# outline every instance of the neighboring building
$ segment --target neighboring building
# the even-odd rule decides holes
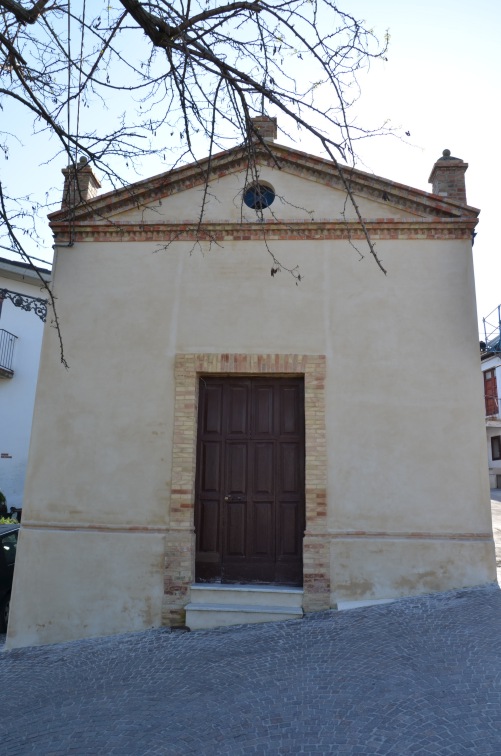
[[[273,120],[260,119],[267,145],[256,144],[259,182],[250,181],[246,154],[240,147],[100,197],[90,166],[79,165],[79,193],[71,189],[72,172],[67,168],[65,198],[80,195],[87,200],[71,211],[64,207],[49,218],[56,242],[54,284],[69,370],[60,365],[57,333],[46,328],[35,411],[26,496],[7,642],[8,648],[187,622],[191,627],[292,616],[311,611],[487,583],[496,577],[488,487],[471,247],[478,211],[466,204],[464,176],[467,165],[446,151],[432,169],[434,195],[359,171],[342,168],[388,275],[383,275],[369,254],[360,223],[347,198],[335,164],[274,143]],[[303,277],[299,283],[277,266],[270,254]]]
[[[490,489],[501,488],[501,416],[500,412],[501,402],[500,392],[501,386],[501,304],[483,320],[484,326],[484,339],[481,343],[481,365],[484,387],[485,413]]]
[[[25,478],[43,331],[43,322],[37,312],[43,313],[46,309],[41,291],[41,283],[37,274],[28,264],[0,258],[0,490],[6,495],[8,508],[23,508],[23,491]],[[50,281],[51,272],[46,269],[39,269],[45,280]],[[16,306],[11,299],[18,299],[18,304],[26,307]],[[2,291],[10,292],[2,297]]]

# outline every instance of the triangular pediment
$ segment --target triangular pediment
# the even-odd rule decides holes
[[[272,143],[257,148],[255,162],[259,180],[273,187],[276,201],[263,212],[264,220],[278,223],[357,221],[357,212],[347,197],[345,183],[349,184],[362,218],[368,221],[388,221],[409,222],[427,220],[475,219],[479,212],[474,208],[357,170],[338,166],[332,162]],[[247,155],[242,148],[234,148],[202,162],[185,166],[97,197],[75,208],[72,223],[105,224],[109,223],[150,225],[167,224],[195,224],[247,223],[256,221],[256,212],[242,204],[243,191],[256,175],[249,172]],[[67,210],[62,210],[50,215],[51,225],[57,225],[67,219]]]

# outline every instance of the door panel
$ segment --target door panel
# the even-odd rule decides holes
[[[226,495],[231,494],[238,494],[245,495],[247,488],[248,455],[249,449],[247,443],[237,442],[228,442],[226,446],[226,485],[225,489]]]
[[[228,422],[227,429],[228,436],[246,435],[248,430],[248,387],[231,384],[228,388],[226,395],[228,404],[227,413]]]
[[[269,442],[256,442],[253,447],[254,454],[253,455],[254,460],[253,469],[253,488],[254,494],[261,494],[269,496],[274,492],[274,444]]]
[[[219,551],[219,501],[213,500],[202,499],[200,505],[200,512],[198,529],[200,533],[199,549],[202,553],[217,555]]]
[[[250,525],[249,556],[265,556],[269,559],[273,559],[273,517],[274,503],[271,499],[267,501],[256,501],[250,511],[251,520]]]
[[[281,476],[281,492],[290,494],[299,495],[300,479],[300,464],[298,444],[282,443],[281,448],[280,470]]]
[[[219,492],[220,488],[220,452],[221,446],[220,442],[204,442],[201,449],[202,477],[201,485],[203,493],[214,492]]]
[[[204,434],[215,434],[220,436],[222,428],[222,411],[223,389],[222,385],[207,385],[205,388],[206,400],[204,404],[204,411],[202,421],[202,425]]]
[[[297,504],[293,502],[281,501],[278,506],[279,526],[277,529],[278,535],[278,554],[283,557],[292,557],[297,553],[298,545],[302,535],[301,530],[301,523],[298,517],[298,509]]]
[[[288,386],[281,389],[281,399],[280,428],[281,435],[285,435],[289,434],[296,435],[300,434],[299,391],[299,387],[294,387]]]
[[[245,557],[245,525],[246,507],[245,502],[228,502],[225,508],[226,516],[226,537],[226,548],[224,552],[224,556],[229,557]]]
[[[253,395],[254,412],[252,413],[253,427],[254,436],[272,436],[274,429],[274,416],[273,387],[264,385],[255,385]]]
[[[195,520],[197,542],[196,581],[284,583],[302,585],[302,542],[304,526],[304,386],[301,378],[219,378],[203,377],[200,381]]]

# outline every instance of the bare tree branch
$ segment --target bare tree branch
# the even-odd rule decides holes
[[[60,346],[60,360],[64,367],[68,368],[64,353],[64,348],[60,324],[56,308],[55,298],[51,289],[48,283],[40,272],[39,268],[35,266],[29,254],[26,253],[23,246],[19,240],[11,223],[6,210],[5,201],[2,185],[0,182],[0,218],[8,227],[10,237],[20,255],[29,265],[39,279],[42,289],[46,291],[52,308],[53,318],[53,324],[57,332]]]
[[[1,5],[7,10],[13,13],[17,21],[23,24],[35,24],[38,20],[41,14],[49,3],[49,0],[39,0],[28,10],[24,8],[21,4],[12,0],[3,0]]]
[[[131,184],[131,171],[146,170],[148,159],[156,156],[166,169],[188,159],[200,166],[206,183],[198,225],[201,238],[206,238],[204,227],[212,154],[239,142],[247,158],[249,181],[258,181],[257,148],[258,144],[281,167],[253,123],[254,116],[269,113],[282,116],[280,125],[285,134],[300,128],[316,140],[322,153],[334,163],[373,258],[385,273],[351,189],[349,169],[338,163],[339,158],[353,165],[357,141],[386,130],[359,124],[351,114],[360,94],[356,75],[374,60],[385,59],[387,40],[378,41],[368,27],[330,0],[263,0],[210,3],[205,0],[124,0],[89,10],[83,0],[71,3],[43,0],[34,3],[0,0],[0,108],[7,123],[10,110],[22,108],[32,119],[34,131],[44,130],[57,139],[47,141],[46,162],[63,153],[66,164],[78,170],[78,156],[85,156],[112,189]],[[32,200],[16,197],[3,185],[0,240],[20,251],[19,230],[36,221]],[[11,143],[20,136],[0,132],[0,151],[8,158]],[[285,269],[264,240],[275,269]],[[300,280],[300,272],[291,270],[294,279]]]

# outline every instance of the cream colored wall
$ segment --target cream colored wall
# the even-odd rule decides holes
[[[332,585],[331,602],[334,607],[337,601],[352,601],[391,598],[416,595],[482,584],[496,579],[490,567],[492,560],[492,544],[484,540],[466,539],[456,539],[449,544],[437,538],[420,539],[389,537],[356,538],[352,537],[331,540],[331,573]]]
[[[271,260],[262,242],[249,241],[201,250],[190,243],[176,243],[159,252],[156,244],[82,243],[59,251],[54,284],[69,370],[60,366],[56,331],[47,328],[43,349],[25,501],[25,526],[20,546],[7,646],[11,647],[159,626],[163,581],[163,535],[169,523],[173,403],[173,363],[176,352],[285,352],[327,355],[328,527],[332,536],[331,557],[332,598],[386,597],[476,584],[495,579],[492,545],[477,536],[491,530],[470,243],[457,241],[379,241],[376,247],[389,273],[385,277],[367,255],[363,262],[347,242],[272,242],[273,253],[288,267],[299,266],[303,278],[298,287],[287,272],[270,277]]]
[[[35,645],[116,633],[119,626],[130,633],[161,625],[160,609],[163,591],[158,575],[162,574],[164,561],[164,539],[161,533],[134,533],[131,544],[131,536],[120,532],[23,528],[20,535],[16,560],[13,591],[13,616],[9,620],[9,647]]]
[[[330,290],[329,384],[343,400],[335,402],[328,427],[328,449],[342,475],[332,474],[330,525],[337,528],[398,531],[403,524],[411,530],[449,532],[458,528],[467,531],[489,528],[489,513],[485,507],[481,518],[472,503],[486,494],[485,468],[479,464],[481,451],[482,393],[473,305],[473,280],[467,242],[412,242],[376,244],[389,273],[385,278],[366,262],[359,266],[347,257],[340,259]],[[347,437],[336,431],[353,426]],[[467,466],[458,481],[458,467]],[[362,472],[352,462],[359,459]],[[372,508],[376,496],[381,506]]]

